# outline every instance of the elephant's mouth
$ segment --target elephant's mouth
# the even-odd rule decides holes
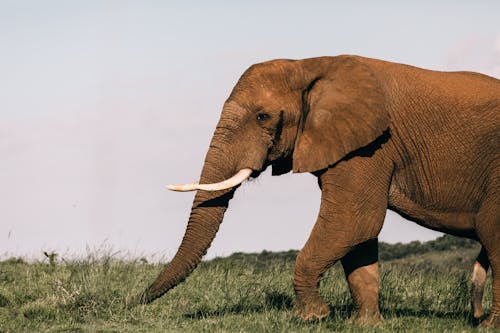
[[[252,180],[258,178],[263,171],[268,167],[266,166],[261,170],[253,170],[252,174],[250,175],[249,180]]]

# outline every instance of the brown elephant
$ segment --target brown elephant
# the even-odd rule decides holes
[[[294,312],[303,319],[323,318],[329,314],[329,308],[320,296],[318,288],[322,274],[338,260],[342,262],[356,307],[358,321],[362,323],[377,322],[380,318],[378,303],[378,273],[377,240],[388,208],[421,225],[431,229],[478,240],[482,245],[493,272],[493,304],[490,315],[482,324],[500,326],[500,308],[499,163],[498,154],[500,98],[500,81],[482,74],[470,72],[440,72],[351,55],[296,60],[275,60],[251,66],[241,77],[225,103],[206,156],[199,183],[171,186],[173,190],[197,190],[186,231],[177,253],[171,262],[139,298],[142,303],[151,302],[184,280],[198,264],[213,240],[236,188],[250,176],[256,177],[270,165],[274,175],[292,172],[310,172],[316,176],[322,192],[319,216],[306,244],[297,256],[293,282],[296,295]],[[481,276],[475,282],[477,292],[482,291]]]

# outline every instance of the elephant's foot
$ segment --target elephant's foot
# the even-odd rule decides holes
[[[500,328],[500,313],[491,313],[484,321],[483,320],[479,326],[480,327],[489,327]]]
[[[320,296],[315,296],[311,297],[297,297],[294,306],[293,311],[294,315],[305,321],[318,320],[322,319],[326,317],[330,314],[330,310],[327,304],[322,300]]]
[[[378,326],[382,324],[383,323],[382,318],[378,309],[362,309],[362,310],[355,311],[357,312],[350,318],[350,320],[354,325],[361,326]]]

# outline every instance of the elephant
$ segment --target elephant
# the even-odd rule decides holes
[[[293,278],[295,297],[293,313],[304,320],[320,319],[329,315],[329,307],[319,294],[319,283],[324,272],[339,260],[343,266],[356,311],[354,315],[358,323],[375,324],[381,321],[379,306],[378,238],[388,208],[422,226],[438,231],[479,241],[483,248],[474,271],[472,304],[478,315],[482,315],[481,298],[487,269],[491,265],[493,275],[493,303],[490,314],[482,321],[483,326],[500,326],[500,220],[498,207],[500,188],[499,142],[500,80],[475,72],[442,72],[353,55],[337,55],[296,60],[278,59],[252,65],[243,73],[225,102],[204,161],[199,182],[168,186],[173,191],[196,191],[184,237],[174,257],[149,287],[137,297],[137,302],[144,304],[153,301],[183,281],[198,265],[212,242],[235,191],[245,179],[258,177],[270,165],[273,175],[308,172],[314,175],[321,190],[321,204],[317,220],[304,246],[297,255]]]

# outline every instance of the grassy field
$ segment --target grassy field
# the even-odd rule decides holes
[[[28,263],[21,259],[10,259],[0,262],[0,332],[307,332],[460,332],[477,331],[471,318],[469,302],[469,278],[474,258],[479,249],[476,244],[430,248],[425,244],[412,244],[421,250],[414,250],[418,255],[404,253],[395,259],[381,261],[381,294],[380,305],[385,324],[375,328],[359,328],[348,322],[352,311],[352,303],[341,266],[337,264],[325,274],[321,286],[322,294],[333,310],[331,316],[321,322],[305,323],[293,319],[290,311],[293,304],[292,274],[296,252],[249,254],[235,254],[229,257],[203,262],[185,282],[157,301],[149,305],[126,310],[124,303],[126,298],[139,292],[151,282],[163,265],[150,264],[143,260],[117,260],[104,254],[96,254],[80,261],[65,261],[54,256],[39,262]],[[487,310],[491,307],[491,275],[488,280],[485,302]],[[392,255],[391,246],[381,247],[380,259]]]

